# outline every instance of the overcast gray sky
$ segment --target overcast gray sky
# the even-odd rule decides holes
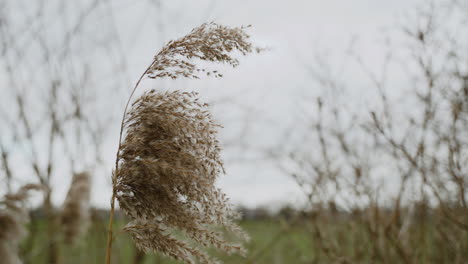
[[[120,116],[127,93],[157,51],[165,42],[182,36],[201,23],[212,21],[232,26],[251,24],[250,34],[257,45],[268,47],[268,51],[260,54],[253,54],[241,59],[241,65],[235,69],[223,68],[224,79],[183,80],[176,82],[145,80],[144,87],[155,87],[159,89],[169,89],[180,88],[200,91],[202,98],[214,103],[214,115],[224,126],[221,136],[226,147],[227,174],[220,179],[219,184],[234,202],[249,206],[268,205],[273,203],[300,202],[302,195],[293,181],[279,171],[275,162],[264,160],[253,149],[263,149],[280,145],[286,129],[300,129],[300,124],[292,125],[297,119],[297,104],[305,95],[310,96],[323,93],[318,86],[312,86],[307,71],[307,65],[314,65],[315,54],[323,52],[339,55],[330,57],[330,63],[339,67],[344,64],[343,73],[350,81],[359,83],[360,75],[355,69],[347,68],[339,54],[343,54],[352,43],[367,63],[379,68],[387,48],[384,44],[385,37],[397,38],[396,27],[402,23],[404,16],[416,6],[417,0],[397,0],[393,1],[371,0],[338,1],[300,0],[279,1],[273,0],[204,1],[134,1],[118,0],[109,2],[107,8],[99,8],[91,18],[98,22],[102,20],[113,21],[127,66],[126,73],[118,77],[128,83],[128,91],[119,91],[116,99],[105,106],[106,111],[114,111],[116,118]],[[107,166],[100,168],[94,178],[93,203],[107,207],[110,195],[110,174],[117,145],[118,119],[105,140],[103,158]],[[70,181],[69,177],[54,177],[54,184],[57,188],[53,199],[58,203],[63,200]],[[243,148],[226,144],[240,136],[249,148]],[[95,34],[106,34],[109,30],[105,28],[96,28]],[[99,58],[89,58],[89,62],[99,64]],[[241,134],[246,128],[249,133]],[[102,82],[110,81],[102,78]],[[24,171],[23,177],[28,177]]]

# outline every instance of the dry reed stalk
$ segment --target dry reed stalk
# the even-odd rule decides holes
[[[27,184],[19,189],[17,193],[5,195],[4,199],[0,203],[0,258],[3,264],[21,264],[22,262],[18,255],[18,249],[20,241],[26,236],[27,232],[25,224],[29,222],[29,215],[26,206],[26,200],[29,195],[29,191],[42,189],[39,185]]]
[[[61,215],[61,223],[64,231],[65,241],[68,244],[74,244],[80,236],[84,235],[88,229],[90,221],[90,191],[91,187],[90,176],[87,172],[73,174],[73,178],[66,198],[64,202],[63,209]]]
[[[195,65],[193,59],[215,62],[227,63],[234,67],[238,65],[238,61],[229,54],[234,51],[244,54],[251,52],[253,48],[243,27],[230,28],[212,23],[208,23],[195,28],[187,36],[175,41],[171,41],[155,56],[153,61],[137,82],[128,100],[124,111],[115,168],[112,179],[113,183],[113,190],[106,257],[106,263],[110,264],[110,252],[112,240],[112,227],[115,198],[117,198],[122,209],[133,220],[123,229],[131,234],[138,248],[146,252],[157,251],[188,263],[193,263],[197,260],[207,263],[216,263],[203,250],[171,235],[173,231],[180,230],[191,240],[203,246],[212,246],[226,252],[244,252],[242,246],[226,241],[221,232],[214,230],[214,226],[221,226],[244,238],[248,237],[232,220],[237,215],[222,192],[215,187],[215,180],[224,170],[220,155],[219,143],[216,138],[218,125],[213,122],[206,104],[200,103],[196,93],[178,92],[157,92],[153,90],[145,93],[133,103],[132,108],[127,118],[127,109],[134,93],[143,77],[156,78],[168,77],[175,79],[180,77],[197,78],[200,73],[221,77],[217,71],[208,71]],[[122,141],[124,129],[127,135]]]

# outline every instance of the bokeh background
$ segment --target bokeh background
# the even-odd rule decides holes
[[[203,78],[199,80],[143,80],[141,92],[148,89],[197,91],[208,104],[216,120],[223,125],[220,136],[227,173],[220,178],[218,184],[244,214],[242,222],[252,237],[247,258],[219,256],[227,263],[466,263],[468,259],[467,163],[468,93],[468,5],[465,0],[409,1],[357,0],[353,1],[259,0],[219,1],[107,0],[56,1],[1,0],[0,8],[0,194],[12,193],[26,183],[41,183],[48,187],[45,194],[37,193],[27,202],[31,211],[30,234],[21,245],[20,253],[25,263],[99,263],[103,260],[107,211],[111,194],[111,175],[118,142],[120,121],[125,102],[135,82],[161,47],[169,41],[181,37],[200,24],[213,21],[228,26],[252,25],[247,31],[255,45],[264,48],[263,52],[240,57],[240,67],[218,66],[223,78]],[[85,171],[91,175],[92,226],[76,246],[62,244],[59,226],[51,231],[49,226],[58,218],[74,174]],[[115,246],[115,263],[166,263],[166,258],[152,254],[146,257],[137,251],[126,235]],[[117,225],[123,225],[124,216],[120,215]]]

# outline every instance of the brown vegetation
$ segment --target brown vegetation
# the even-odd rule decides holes
[[[27,231],[25,224],[29,222],[29,217],[28,210],[26,206],[27,199],[31,190],[41,190],[41,186],[32,184],[27,184],[19,189],[16,193],[12,193],[6,194],[2,200],[0,200],[0,258],[3,264],[18,264],[22,263],[19,254],[19,245],[23,238],[27,237]]]
[[[76,242],[79,237],[85,234],[90,223],[90,201],[91,181],[89,173],[85,172],[77,173],[73,175],[72,181],[60,215],[62,228],[64,233],[64,239],[65,243],[72,244]]]
[[[127,108],[132,96],[143,77],[156,78],[168,77],[175,79],[180,77],[197,78],[199,73],[204,72],[208,75],[221,76],[217,71],[208,71],[195,65],[193,59],[229,64],[235,68],[239,62],[229,54],[236,50],[244,54],[252,51],[252,46],[248,41],[248,35],[240,28],[230,28],[212,23],[208,23],[196,28],[186,36],[176,41],[171,41],[155,56],[153,61],[138,81],[132,92],[125,108],[122,123],[115,170],[112,178],[113,190],[106,263],[110,263],[114,201],[116,197],[122,209],[133,220],[123,229],[131,234],[139,249],[147,252],[153,250],[166,254],[176,259],[191,263],[198,259],[206,263],[215,263],[202,249],[175,238],[172,234],[177,230],[183,231],[184,235],[202,246],[211,246],[229,253],[244,251],[241,245],[229,243],[223,238],[223,234],[213,228],[219,225],[247,239],[242,229],[232,222],[237,215],[222,192],[215,187],[215,180],[224,171],[220,155],[220,147],[216,137],[218,125],[213,122],[206,104],[199,102],[196,93],[172,92],[157,92],[153,90],[144,94],[134,102],[127,116]],[[126,134],[122,140],[124,130]]]

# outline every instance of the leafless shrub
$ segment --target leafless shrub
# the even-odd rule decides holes
[[[26,206],[26,201],[31,190],[40,190],[42,186],[31,184],[27,184],[19,189],[16,193],[12,193],[6,194],[4,198],[0,202],[0,256],[2,263],[9,264],[18,264],[23,262],[19,259],[18,251],[19,243],[27,234],[25,224],[29,222],[29,215]]]
[[[71,244],[75,243],[79,237],[85,234],[90,224],[90,191],[91,187],[90,176],[88,172],[83,172],[74,174],[72,180],[67,196],[64,202],[63,209],[60,217],[62,226],[64,231],[65,243]]]
[[[44,186],[43,210],[46,216],[45,225],[48,231],[44,243],[48,263],[55,264],[59,262],[58,215],[51,198],[54,194],[53,180],[64,175],[71,177],[76,168],[91,167],[99,164],[99,155],[106,119],[110,119],[105,110],[96,115],[100,105],[100,92],[106,89],[107,84],[102,81],[102,76],[112,73],[114,82],[108,86],[114,91],[123,86],[121,64],[116,68],[116,58],[124,64],[123,54],[117,51],[120,44],[113,27],[98,30],[106,34],[96,34],[97,24],[106,27],[114,23],[113,19],[100,16],[99,11],[107,2],[99,0],[76,2],[40,1],[35,3],[20,0],[0,2],[0,71],[3,93],[0,99],[0,121],[2,125],[2,132],[0,138],[0,169],[5,172],[1,177],[6,176],[7,189],[22,177],[33,177]],[[102,67],[99,63],[107,61],[110,67]],[[27,255],[32,252],[32,248],[24,248]],[[66,169],[70,172],[61,173],[58,168]],[[31,237],[39,232],[30,232]],[[80,56],[84,52],[90,56]],[[95,55],[100,57],[98,64]],[[68,23],[56,23],[62,20]]]
[[[117,198],[121,207],[132,220],[124,229],[131,234],[139,249],[147,252],[153,250],[192,264],[197,259],[205,263],[215,263],[202,249],[175,238],[171,233],[176,230],[180,230],[194,242],[206,247],[211,246],[229,253],[234,252],[243,252],[243,246],[227,242],[220,231],[215,230],[215,226],[221,226],[245,238],[245,233],[231,221],[237,215],[222,192],[215,187],[215,179],[224,171],[219,152],[220,148],[216,137],[218,125],[213,122],[206,104],[199,102],[196,93],[149,91],[134,102],[127,118],[127,109],[132,96],[143,77],[155,78],[168,77],[175,79],[181,77],[198,78],[197,73],[202,72],[220,77],[219,73],[195,66],[191,59],[226,63],[237,67],[238,61],[229,54],[236,50],[244,54],[252,51],[252,45],[247,41],[248,35],[240,28],[230,28],[211,23],[196,28],[186,36],[178,40],[169,42],[155,57],[152,63],[142,75],[133,90],[125,108],[122,123],[115,170],[113,176],[113,192],[106,261],[110,263],[111,232],[115,198]],[[124,130],[127,135],[122,139]]]
[[[404,64],[411,81],[411,91],[405,93],[405,99],[411,102],[410,106],[391,100],[387,93],[387,88],[394,89],[365,66],[363,69],[375,87],[381,101],[378,109],[370,109],[363,115],[345,110],[346,105],[334,103],[337,97],[327,100],[320,98],[315,103],[316,107],[308,127],[307,145],[315,148],[297,148],[289,153],[287,171],[303,189],[313,211],[307,226],[314,238],[317,262],[358,263],[464,263],[468,246],[466,238],[468,234],[467,187],[468,180],[466,162],[468,146],[466,139],[468,127],[468,79],[467,64],[468,54],[461,47],[466,45],[466,9],[461,9],[450,0],[440,4],[427,5],[418,12],[415,24],[407,23],[404,32],[409,49],[405,50]],[[328,76],[313,76],[320,85],[342,86],[339,81]],[[346,231],[336,232],[337,226],[346,226]]]

